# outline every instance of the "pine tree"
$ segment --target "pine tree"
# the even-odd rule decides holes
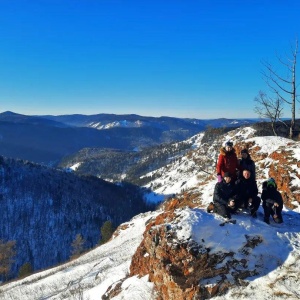
[[[33,270],[32,265],[28,262],[26,263],[20,267],[19,272],[19,278],[23,278],[27,276],[32,274]]]
[[[106,221],[102,226],[100,230],[101,230],[101,237],[100,244],[103,244],[107,242],[111,237],[114,231],[114,228],[111,221]]]
[[[81,234],[77,234],[74,240],[71,245],[71,259],[74,259],[80,256],[84,251],[84,247],[85,241],[82,236]]]

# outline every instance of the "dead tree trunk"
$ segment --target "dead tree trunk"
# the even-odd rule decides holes
[[[295,48],[291,50],[291,58],[287,57],[285,63],[282,59],[278,58],[281,64],[287,68],[288,74],[286,77],[279,76],[272,66],[272,65],[266,62],[262,62],[266,70],[262,72],[265,80],[270,90],[274,94],[274,98],[279,99],[291,106],[291,121],[289,131],[289,137],[292,139],[294,136],[295,127],[296,109],[297,92],[296,77],[297,56],[298,52],[298,40],[296,38]]]

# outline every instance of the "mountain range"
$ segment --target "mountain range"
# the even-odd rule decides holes
[[[71,155],[85,148],[105,148],[118,150],[135,151],[147,147],[178,141],[182,141],[204,130],[207,126],[220,127],[235,127],[245,124],[251,124],[258,120],[244,119],[239,120],[227,119],[203,120],[166,117],[157,118],[134,115],[118,115],[108,114],[86,115],[38,116],[29,116],[18,114],[11,112],[4,112],[0,114],[0,155],[8,157],[21,159],[52,166],[56,166],[66,156]]]
[[[281,137],[261,136],[254,127],[244,126],[218,135],[211,139],[201,132],[185,143],[191,147],[170,156],[167,164],[144,173],[143,177],[147,178],[144,188],[147,192],[144,197],[148,203],[161,203],[156,211],[136,215],[132,220],[120,225],[109,242],[92,250],[75,260],[59,266],[1,286],[0,291],[0,299],[30,300],[35,299],[129,299],[133,300],[142,299],[224,299],[299,299],[300,235],[300,171],[300,143]],[[221,228],[222,218],[207,212],[206,207],[212,200],[213,189],[216,183],[215,165],[221,145],[228,140],[232,140],[238,155],[243,147],[248,149],[257,166],[257,184],[261,193],[262,182],[270,177],[274,178],[284,199],[283,224],[276,224],[271,220],[270,226],[263,222],[263,210],[260,206],[257,219],[251,218],[246,209],[235,216],[237,224],[227,224]]]

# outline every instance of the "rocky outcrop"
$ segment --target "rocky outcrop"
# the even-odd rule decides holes
[[[299,169],[299,162],[294,159],[291,155],[291,152],[283,150],[280,152],[274,152],[269,156],[277,163],[270,166],[269,176],[274,178],[277,184],[278,188],[281,192],[286,206],[292,209],[296,208],[294,200],[300,204],[300,193],[292,188],[291,187],[291,183],[295,177],[300,177],[300,174],[296,171],[298,170],[292,167],[296,164]]]
[[[261,151],[261,149],[254,141],[246,143],[240,144],[236,146],[238,154],[242,148],[248,148],[252,158],[256,163],[258,171],[259,169],[258,179],[263,179],[264,172],[267,167],[268,171],[268,176],[274,178],[277,184],[278,189],[281,193],[284,201],[284,205],[294,210],[300,203],[300,195],[299,191],[294,188],[293,180],[300,178],[299,167],[300,169],[300,163],[295,156],[296,151],[299,146],[298,146],[297,142],[292,141],[284,146],[279,147],[277,150],[269,154]]]
[[[143,240],[132,259],[130,270],[130,276],[136,275],[143,276],[149,273],[149,280],[154,283],[158,292],[158,299],[162,300],[199,299],[208,299],[216,295],[220,295],[224,293],[233,286],[240,285],[247,285],[245,278],[257,274],[258,270],[249,268],[247,257],[256,246],[262,242],[262,236],[249,236],[245,235],[245,243],[241,245],[237,254],[231,251],[211,253],[211,250],[203,238],[200,243],[187,236],[184,240],[177,238],[177,232],[180,228],[180,212],[172,210],[162,213],[153,220],[149,222],[144,233]]]

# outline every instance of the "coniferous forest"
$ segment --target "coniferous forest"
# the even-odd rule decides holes
[[[0,205],[1,209],[0,228],[0,235],[3,242],[14,241],[16,254],[12,266],[10,276],[15,277],[22,266],[29,263],[34,271],[43,269],[63,262],[69,259],[72,251],[71,244],[79,233],[84,240],[84,248],[88,250],[97,245],[101,239],[101,227],[108,219],[115,227],[139,213],[150,209],[144,202],[139,188],[131,184],[116,185],[92,176],[81,176],[65,171],[53,169],[28,162],[0,157]]]

